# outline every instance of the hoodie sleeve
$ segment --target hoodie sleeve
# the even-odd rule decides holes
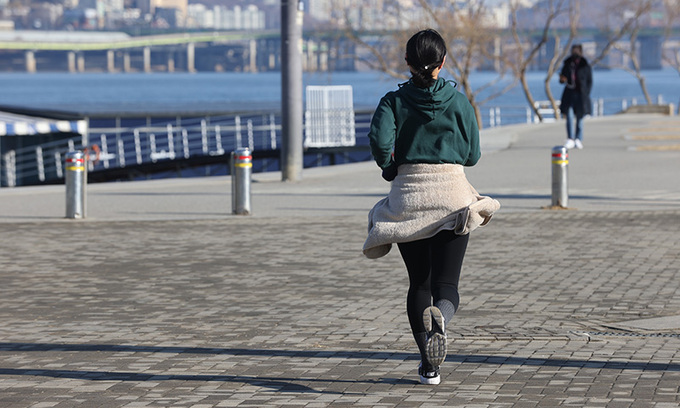
[[[371,153],[379,167],[383,169],[389,166],[393,162],[392,153],[396,136],[396,123],[393,108],[392,109],[393,102],[389,94],[382,98],[372,118],[370,128],[368,135],[370,143]]]
[[[479,130],[477,119],[474,109],[467,99],[468,98],[461,98],[465,100],[464,107],[465,109],[462,116],[463,126],[461,130],[464,138],[468,142],[469,152],[464,165],[465,166],[473,166],[477,163],[481,156],[481,152]]]

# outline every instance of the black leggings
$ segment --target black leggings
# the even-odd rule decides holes
[[[422,314],[425,309],[440,299],[445,299],[451,302],[457,311],[459,304],[458,284],[463,260],[467,246],[469,235],[456,235],[452,230],[443,230],[433,237],[417,241],[397,244],[407,269],[410,283],[407,299],[407,311],[410,324],[413,333],[421,333],[425,331],[422,319]]]

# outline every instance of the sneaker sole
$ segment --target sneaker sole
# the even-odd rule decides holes
[[[423,322],[428,335],[426,345],[426,356],[429,363],[435,366],[440,366],[445,360],[447,352],[447,339],[444,330],[444,319],[439,308],[432,306],[425,309],[423,316]]]
[[[424,310],[423,315],[423,322],[425,329],[429,334],[436,331],[437,332],[443,334],[444,323],[444,319],[442,314],[439,308],[435,306],[430,306]]]
[[[445,336],[439,333],[434,333],[428,340],[426,346],[426,356],[429,363],[435,366],[441,365],[445,360],[447,353],[447,340]]]

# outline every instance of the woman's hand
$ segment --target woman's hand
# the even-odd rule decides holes
[[[389,166],[383,169],[382,174],[383,179],[390,182],[394,180],[398,173],[398,166],[393,161]]]

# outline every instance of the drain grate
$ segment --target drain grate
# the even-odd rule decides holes
[[[592,336],[606,336],[629,337],[648,337],[671,338],[680,338],[680,333],[643,333],[621,332],[607,332],[590,331],[586,332],[574,332],[577,334],[584,334]]]

